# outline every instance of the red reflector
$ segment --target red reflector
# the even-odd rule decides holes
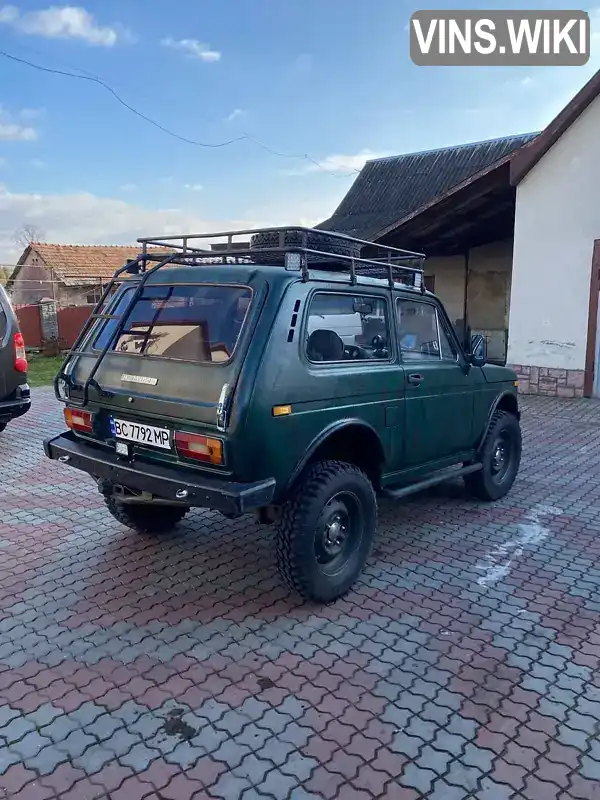
[[[28,367],[27,363],[24,338],[20,332],[14,334],[13,340],[14,346],[14,369],[19,372],[26,373]]]
[[[223,464],[223,444],[221,440],[184,432],[175,431],[175,444],[178,454],[185,457],[214,464]]]
[[[77,410],[78,409],[64,408],[64,415],[67,426],[73,430],[91,433],[93,430],[93,416],[90,412]]]

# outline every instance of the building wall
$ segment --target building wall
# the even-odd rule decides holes
[[[89,286],[77,287],[66,286],[61,283],[57,282],[52,272],[35,253],[31,251],[20,270],[17,278],[11,290],[11,298],[13,303],[23,305],[39,303],[43,299],[54,299],[58,305],[88,305],[88,296],[94,293],[94,289],[100,292],[100,287]]]
[[[590,278],[594,240],[600,238],[600,206],[598,200],[600,181],[600,102],[597,98],[573,125],[538,163],[517,188],[514,254],[510,314],[510,330],[508,359],[522,376],[521,385],[524,391],[570,396],[582,394],[586,350]]]
[[[34,252],[30,252],[24,264],[20,269],[17,278],[10,291],[12,303],[24,305],[39,303],[42,299],[53,298],[56,287],[53,286],[51,272],[40,258]]]
[[[489,358],[501,361],[505,356],[512,257],[512,241],[500,241],[472,249],[469,253],[469,272],[467,282],[467,309],[468,321],[473,333],[481,333],[487,338]],[[452,322],[462,318],[464,314],[465,280],[465,256],[431,258],[426,261],[426,275],[433,275],[435,280],[435,291],[444,304]]]

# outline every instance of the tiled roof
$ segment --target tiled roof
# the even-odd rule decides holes
[[[133,259],[141,253],[141,245],[125,246],[85,246],[38,243],[34,242],[31,247],[49,268],[54,271],[57,279],[68,285],[84,285],[90,283],[104,282],[110,279],[118,268],[124,265],[129,259]],[[149,250],[157,250],[160,248],[149,248]]]
[[[316,227],[332,230],[365,239],[372,239],[381,231],[449,191],[455,186],[510,154],[535,138],[539,134],[533,133],[378,159],[367,162],[332,217]]]

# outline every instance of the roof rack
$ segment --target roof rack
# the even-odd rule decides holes
[[[183,234],[155,237],[144,237],[137,240],[142,246],[142,252],[134,267],[135,272],[145,272],[148,262],[165,260],[165,251],[170,250],[170,263],[184,265],[233,264],[258,264],[283,267],[289,271],[299,271],[304,281],[309,280],[311,270],[332,271],[346,273],[353,285],[360,275],[388,280],[391,289],[396,283],[407,284],[424,292],[423,268],[424,254],[388,246],[339,233],[298,226],[286,226],[193,234]],[[150,251],[151,248],[164,248],[163,252]],[[246,241],[238,242],[236,237],[245,237]]]
[[[67,369],[71,358],[80,356],[93,357],[94,363],[81,388],[81,400],[69,395],[69,404],[85,408],[89,398],[89,388],[93,386],[101,393],[111,395],[101,388],[95,378],[102,361],[123,331],[130,312],[143,293],[146,284],[153,273],[167,265],[238,264],[264,264],[301,272],[303,281],[309,280],[311,269],[341,272],[348,275],[352,284],[357,283],[357,268],[370,277],[387,278],[390,288],[395,286],[394,271],[411,279],[410,285],[424,293],[423,267],[424,255],[338,234],[302,227],[278,227],[272,228],[141,238],[142,252],[117,270],[112,279],[105,287],[100,298],[65,359],[54,380],[55,396],[62,401],[66,401],[61,392],[61,382],[70,390],[75,388]],[[125,273],[142,275],[140,280],[134,282],[132,295],[121,314],[106,313],[105,304]],[[101,351],[91,353],[82,347],[98,321],[110,321],[116,322]],[[212,240],[221,238],[227,241],[211,251],[192,242]],[[240,245],[233,242],[235,236],[249,236],[251,240]],[[373,252],[372,257],[362,258],[363,247]],[[149,246],[162,249],[149,251]],[[318,249],[324,245],[330,250]],[[157,262],[150,267],[148,262]]]

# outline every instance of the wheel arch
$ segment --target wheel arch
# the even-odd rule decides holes
[[[504,411],[511,414],[520,420],[520,413],[517,396],[514,392],[506,391],[496,397],[491,405],[484,430],[478,444],[478,451],[480,450],[486,438],[495,414],[499,411]]]
[[[313,440],[301,459],[296,466],[285,488],[286,493],[291,488],[308,465],[319,460],[339,460],[354,464],[365,471],[375,487],[379,487],[381,471],[381,467],[385,460],[385,451],[380,438],[374,428],[366,422],[357,418],[351,418],[333,423],[318,434]]]

